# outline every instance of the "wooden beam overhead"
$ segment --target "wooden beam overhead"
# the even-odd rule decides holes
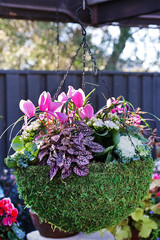
[[[160,1],[156,0],[86,0],[86,4],[92,9],[92,20],[87,12],[83,10],[79,12],[79,16],[82,22],[87,25],[99,26],[104,25],[111,25],[115,23],[122,26],[136,26],[145,27],[152,24],[160,25]],[[24,19],[31,20],[52,21],[56,21],[56,13],[58,10],[59,22],[71,22],[76,23],[75,16],[76,9],[82,5],[82,0],[31,0],[0,0],[0,18],[7,18]]]

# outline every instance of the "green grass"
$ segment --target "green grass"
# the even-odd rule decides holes
[[[152,176],[153,160],[151,159],[147,161],[133,161],[128,164],[120,163],[98,164],[93,161],[90,165],[90,173],[83,178],[73,174],[63,182],[58,175],[51,182],[49,178],[49,166],[31,166],[24,169],[17,169],[15,173],[20,194],[24,199],[26,204],[39,215],[40,218],[55,225],[60,229],[71,232],[84,232],[91,233],[99,230],[103,228],[107,228],[118,223],[118,222],[126,217],[137,208],[148,192]]]

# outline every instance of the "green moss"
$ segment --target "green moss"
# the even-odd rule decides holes
[[[25,169],[19,169],[15,171],[15,173],[20,194],[24,199],[27,205],[29,205],[43,220],[52,223],[60,229],[71,232],[86,232],[90,233],[116,224],[134,211],[144,198],[148,191],[152,176],[153,160],[151,159],[147,161],[133,161],[128,164],[119,163],[99,164],[92,162],[90,165],[90,173],[83,178],[73,174],[64,182],[57,175],[51,182],[49,179],[49,166],[31,166]]]

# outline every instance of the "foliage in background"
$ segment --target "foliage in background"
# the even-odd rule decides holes
[[[141,205],[126,219],[122,220],[119,224],[112,227],[108,229],[115,237],[116,240],[122,240],[131,239],[135,240],[135,238],[138,239],[159,240],[160,238],[160,185],[160,175],[154,173],[152,183],[148,194],[145,198]],[[138,238],[133,234],[137,234]]]
[[[115,70],[124,70],[128,69],[132,70],[148,70],[149,67],[159,66],[159,49],[158,29],[154,29],[156,34],[152,33],[150,29],[145,29],[141,30],[138,28],[122,28],[110,26],[106,26],[98,29],[87,27],[87,41],[88,41],[92,52],[96,59],[100,69]],[[43,22],[18,20],[0,19],[0,49],[1,53],[0,60],[0,69],[19,69],[48,70],[56,70],[56,64],[57,60],[56,53],[56,25],[52,22]],[[59,23],[60,37],[60,44],[59,48],[60,62],[60,69],[66,69],[69,65],[71,58],[75,53],[78,48],[82,38],[81,29],[77,24],[63,24]],[[73,69],[82,69],[82,50],[73,65]],[[145,44],[149,44],[151,50],[152,48],[152,58],[150,58],[149,49]],[[93,65],[86,63],[86,70],[90,70]],[[143,64],[146,60],[148,58],[148,68]],[[89,57],[87,54],[86,61]]]

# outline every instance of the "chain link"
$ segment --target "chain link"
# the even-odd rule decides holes
[[[83,44],[83,66],[82,81],[82,88],[85,93],[85,74],[86,60],[86,37]]]

